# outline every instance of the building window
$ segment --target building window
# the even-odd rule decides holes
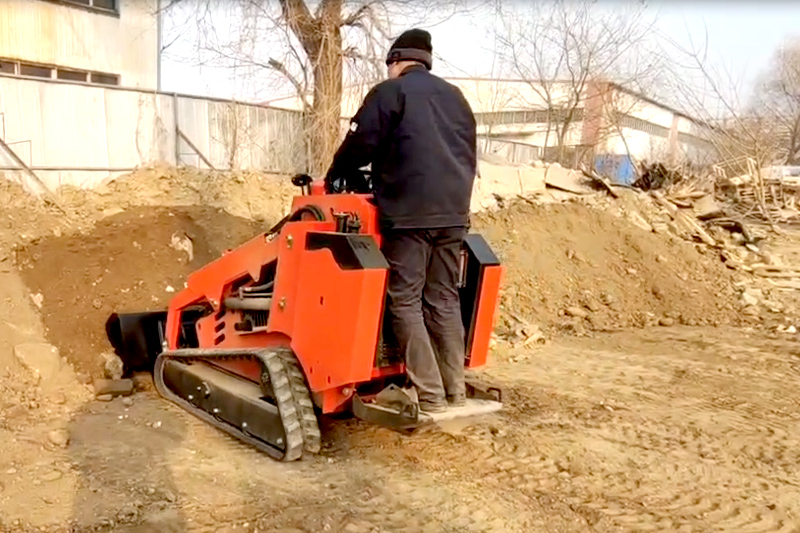
[[[16,62],[6,61],[0,60],[0,73],[9,74],[13,75],[16,74]]]
[[[57,78],[63,80],[83,82],[87,82],[87,72],[77,71],[73,70],[59,69],[57,71]]]
[[[656,137],[669,138],[669,129],[665,127],[640,118],[636,117],[620,112],[615,113],[618,127],[625,127],[646,133]]]
[[[117,0],[92,0],[92,6],[99,9],[105,9],[114,11],[118,11],[117,4]]]
[[[552,108],[548,114],[548,110],[540,110],[492,111],[475,113],[476,122],[480,125],[486,126],[516,124],[562,124],[567,122],[574,123],[579,122],[583,120],[584,111],[582,107],[568,108],[564,109],[560,108]]]
[[[119,0],[49,0],[49,1],[69,6],[81,7],[100,12],[106,12],[118,14],[119,10]]]
[[[13,60],[0,58],[0,74],[15,75],[29,77],[46,78],[50,79],[55,78],[59,80],[104,85],[120,86],[120,76],[116,74],[97,72],[90,72],[84,70],[44,65],[21,62]]]
[[[52,78],[52,68],[40,65],[29,64],[23,63],[19,63],[19,74],[22,76],[29,76],[47,78]]]
[[[117,75],[103,73],[91,72],[91,82],[93,83],[107,85],[119,85],[119,76]]]

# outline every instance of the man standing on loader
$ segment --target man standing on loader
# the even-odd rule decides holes
[[[464,334],[457,283],[460,249],[469,225],[469,209],[476,168],[476,122],[471,108],[459,89],[431,73],[432,61],[431,35],[424,30],[413,29],[405,32],[392,44],[386,60],[389,78],[372,89],[351,121],[349,132],[336,154],[325,179],[327,190],[332,190],[336,182],[358,174],[358,170],[370,164],[372,185],[380,220],[384,254],[391,267],[387,291],[389,316],[411,380],[418,392],[420,409],[429,412],[443,412],[449,404],[460,407],[465,401],[464,360]]]

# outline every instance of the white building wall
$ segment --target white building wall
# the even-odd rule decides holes
[[[691,121],[685,117],[679,117],[678,120],[677,128],[679,132],[687,133],[691,134],[695,134],[698,129],[695,123]]]
[[[646,133],[629,128],[622,127],[619,132],[608,136],[604,143],[604,148],[600,151],[607,154],[622,155],[628,154],[634,159],[640,159],[649,156],[650,142],[650,136]]]
[[[531,132],[521,138],[521,142],[543,147],[548,146],[558,146],[558,133],[554,127],[551,127],[549,133],[546,124],[538,124],[535,132]],[[583,122],[574,122],[568,128],[564,140],[565,146],[573,146],[581,144],[581,138],[583,126]]]
[[[516,80],[503,80],[456,78],[447,78],[447,81],[459,88],[462,92],[475,113],[519,110],[542,109],[547,108],[549,102],[553,107],[568,106],[575,101],[574,90],[571,84],[563,82],[549,82],[545,84]],[[583,98],[584,90],[578,100]]]
[[[0,5],[0,58],[19,60],[53,66],[66,67],[119,75],[121,86],[148,89],[157,89],[158,59],[158,33],[156,11],[156,0],[118,0],[118,14],[65,5],[43,0],[1,0]]]
[[[668,129],[672,127],[674,112],[641,99],[633,95],[616,90],[611,103],[612,110],[638,118]]]
[[[536,123],[532,124],[500,124],[489,127],[485,126],[478,126],[477,131],[478,135],[528,144],[540,147],[551,146],[558,146],[558,132],[553,124],[549,127],[549,133],[547,124]],[[581,145],[583,125],[582,121],[576,121],[569,125],[565,140],[565,145]]]

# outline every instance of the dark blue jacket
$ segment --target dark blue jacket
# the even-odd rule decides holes
[[[386,229],[411,229],[468,226],[471,194],[476,172],[476,122],[470,106],[458,88],[429,72],[423,65],[407,68],[400,77],[384,81],[373,88],[350,123],[350,130],[336,154],[326,177],[327,182],[356,174],[357,170],[371,163],[372,184],[382,227]]]

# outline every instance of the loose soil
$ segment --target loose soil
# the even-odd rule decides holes
[[[324,453],[300,463],[280,464],[236,442],[148,392],[137,393],[129,406],[120,399],[107,403],[90,403],[72,412],[68,422],[39,408],[25,422],[0,431],[0,486],[0,530],[20,532],[158,531],[237,532],[505,532],[800,531],[800,492],[796,485],[799,456],[800,357],[796,338],[776,338],[729,328],[653,328],[559,340],[546,346],[515,351],[523,357],[513,363],[494,360],[482,376],[504,387],[505,409],[499,414],[440,426],[406,436],[351,420],[326,421]],[[64,449],[48,443],[48,430],[65,427],[70,441]]]
[[[16,253],[17,266],[26,284],[33,293],[42,295],[41,311],[48,339],[57,346],[77,371],[90,377],[102,377],[102,353],[112,350],[105,336],[105,322],[111,313],[165,309],[174,293],[182,289],[188,274],[219,257],[224,250],[235,247],[267,229],[261,223],[233,216],[220,209],[208,207],[137,207],[101,220],[87,234],[77,233],[43,238],[19,248]],[[186,242],[191,243],[191,257],[186,246]]]
[[[515,318],[553,328],[577,331],[588,328],[598,330],[657,324],[662,319],[692,325],[737,323],[734,278],[715,255],[698,251],[704,249],[678,238],[648,232],[606,211],[575,203],[552,205],[536,205],[520,202],[505,210],[477,215],[474,229],[484,234],[500,257],[507,270],[501,306],[504,312],[500,330],[512,327]],[[574,317],[565,316],[565,311],[572,308]]]
[[[70,224],[64,213],[55,206],[33,196],[25,191],[23,187],[16,183],[7,179],[0,172],[0,253],[11,248],[18,243],[25,242],[44,235],[50,235],[54,232],[59,233]]]
[[[57,193],[59,200],[71,210],[85,217],[95,218],[137,206],[207,206],[220,208],[235,216],[251,219],[272,225],[282,217],[297,189],[291,185],[289,177],[245,171],[228,172],[203,170],[189,167],[176,168],[164,165],[152,165],[101,184],[90,190],[62,186]]]
[[[297,189],[291,185],[288,177],[244,171],[226,172],[152,165],[103,183],[90,190],[66,186],[59,188],[53,195],[37,197],[29,194],[20,184],[0,176],[0,253],[29,242],[46,236],[88,232],[98,221],[131,208],[146,206],[156,207],[163,206],[185,207],[200,206],[219,208],[234,216],[250,219],[269,227],[284,216]]]

